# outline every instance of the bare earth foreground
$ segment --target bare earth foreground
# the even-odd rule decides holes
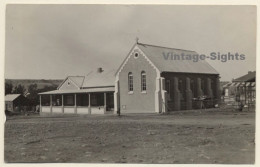
[[[96,163],[175,163],[188,164],[205,163],[210,164],[214,163],[221,164],[253,164],[255,160],[255,113],[249,112],[236,112],[232,111],[228,112],[214,111],[194,111],[190,112],[181,112],[168,115],[124,115],[120,117],[114,115],[90,116],[59,116],[51,117],[29,116],[18,116],[8,118],[5,124],[5,162],[73,162]]]

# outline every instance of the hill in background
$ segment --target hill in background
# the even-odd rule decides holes
[[[63,80],[52,80],[38,79],[40,80],[34,79],[5,79],[6,84],[7,83],[11,83],[13,86],[13,88],[20,84],[20,85],[24,86],[27,91],[29,86],[29,85],[33,84],[37,84],[37,89],[42,89],[47,86],[54,86],[58,87]]]

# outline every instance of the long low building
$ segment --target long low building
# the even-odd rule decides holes
[[[21,111],[21,107],[26,106],[28,104],[28,100],[21,94],[9,94],[5,95],[5,110],[8,111],[13,112],[17,112]]]
[[[256,90],[256,71],[249,71],[248,74],[246,74],[242,76],[232,80],[232,82],[228,83],[223,86],[224,94],[224,98],[228,100],[229,98],[233,96],[235,97],[235,101],[238,102],[243,105],[254,106],[255,106]]]
[[[137,41],[117,70],[113,70],[107,71],[100,68],[95,72],[90,73],[86,76],[75,76],[67,77],[58,88],[57,90],[53,91],[40,93],[41,98],[41,113],[62,113],[87,114],[126,113],[161,113],[173,111],[195,109],[202,107],[200,99],[206,98],[209,99],[207,107],[212,107],[219,103],[220,97],[220,92],[219,73],[210,65],[204,60],[195,61],[191,60],[186,60],[166,59],[164,54],[179,55],[199,55],[195,52],[191,51],[164,47],[139,43]]]
[[[96,71],[92,72],[86,76],[70,76],[65,79],[56,90],[47,92],[39,93],[40,97],[41,114],[50,114],[48,113],[57,114],[101,114],[110,113],[114,111],[114,97],[113,97],[115,89],[114,86],[114,70],[109,71],[105,72],[100,68]]]

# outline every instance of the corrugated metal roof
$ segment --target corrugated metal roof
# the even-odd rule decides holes
[[[192,51],[183,50],[179,49],[169,48],[158,46],[151,45],[138,43],[138,46],[154,64],[160,71],[161,72],[174,72],[189,73],[193,73],[214,74],[220,74],[209,64],[205,60],[201,60],[197,62],[193,62],[193,60],[172,60],[168,59],[168,60],[164,58],[163,53],[168,54],[166,53],[171,53],[180,55],[182,54],[189,55],[187,54],[192,55],[197,54],[196,52]]]
[[[115,84],[115,71],[114,69],[112,70],[105,70],[102,72],[101,73],[97,72],[93,72],[93,71],[86,76],[82,86],[83,88],[92,87],[99,87],[110,86],[114,86]]]
[[[5,97],[5,101],[13,101],[21,95],[22,94],[7,94]]]
[[[115,88],[113,87],[107,87],[105,88],[93,88],[85,89],[69,90],[57,90],[45,92],[39,93],[40,95],[49,94],[62,94],[77,93],[87,93],[102,92],[114,92],[115,90]]]

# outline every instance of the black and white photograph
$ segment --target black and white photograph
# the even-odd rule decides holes
[[[20,4],[5,4],[4,46],[3,87],[3,114],[5,119],[3,124],[4,164],[78,163],[89,164],[204,164],[229,165],[256,165],[256,124],[257,10],[257,5],[206,5],[146,4]]]

